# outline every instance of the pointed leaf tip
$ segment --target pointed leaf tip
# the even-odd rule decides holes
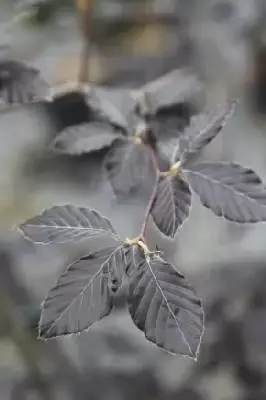
[[[184,166],[192,162],[196,159],[200,152],[206,146],[214,139],[223,128],[233,112],[237,101],[234,100],[225,104],[220,104],[204,114],[202,114],[192,117],[191,123],[180,138],[178,145],[174,153],[172,162],[181,161]]]

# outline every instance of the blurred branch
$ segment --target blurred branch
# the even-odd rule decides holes
[[[76,5],[78,13],[80,18],[81,26],[81,30],[83,34],[83,41],[84,41],[81,55],[80,64],[80,68],[79,83],[87,83],[89,80],[89,67],[90,45],[91,21],[91,16],[92,4],[93,0],[76,0]]]

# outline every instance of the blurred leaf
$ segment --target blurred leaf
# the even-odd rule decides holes
[[[63,335],[77,333],[89,328],[92,324],[100,320],[109,314],[112,308],[112,301],[108,286],[110,265],[115,261],[114,256],[118,248],[114,247],[109,247],[86,256],[69,266],[61,276],[57,284],[50,292],[43,305],[42,310],[39,329],[39,335],[43,338],[50,338]]]
[[[44,98],[48,90],[48,84],[41,78],[38,70],[34,68],[28,67],[21,63],[16,61],[2,61],[0,64],[0,100],[8,104],[24,104],[33,102]]]
[[[74,12],[75,8],[74,7],[73,0],[36,0],[34,1],[30,1],[30,4],[22,5],[22,10],[23,12],[27,11],[26,15],[23,19],[23,21],[26,25],[33,26],[42,26],[52,23],[58,12],[67,8]]]
[[[78,155],[93,152],[110,146],[115,140],[121,136],[110,124],[102,122],[93,122],[89,123],[84,123],[66,128],[56,137],[52,144],[52,146],[54,149],[67,154],[74,155]]]
[[[121,128],[126,135],[128,131],[129,120],[134,109],[135,101],[132,95],[130,90],[122,89],[114,89],[99,87],[93,87],[90,91],[87,97],[87,101],[88,105],[92,107],[96,110],[109,121],[115,126]]]
[[[203,313],[201,302],[196,296],[193,289],[184,276],[177,272],[172,265],[163,260],[160,256],[154,254],[149,257],[145,257],[141,249],[134,246],[131,250],[131,264],[128,268],[130,278],[128,303],[129,311],[136,326],[143,331],[148,340],[168,351],[177,354],[187,355],[196,359],[203,331]]]
[[[262,221],[266,221],[266,189],[262,186],[261,181],[255,172],[250,169],[245,168],[233,163],[232,164],[223,162],[215,163],[209,163],[205,162],[194,166],[186,170],[192,189],[199,195],[201,201],[204,206],[211,209],[216,215],[221,216],[231,221],[242,223],[249,223]]]
[[[115,239],[119,239],[109,220],[97,211],[87,208],[79,208],[72,205],[65,205],[63,206],[55,206],[42,212],[41,214],[28,220],[20,226],[20,229],[26,238],[36,243],[44,244],[57,243],[62,243],[70,241],[76,241],[98,237],[110,236]]]
[[[177,69],[152,82],[146,84],[138,91],[141,113],[144,115],[155,115],[160,108],[167,108],[179,103],[188,102],[193,98],[193,95],[201,89],[201,85],[196,77],[182,69]]]
[[[109,180],[116,195],[119,196],[126,196],[135,191],[145,189],[146,192],[153,187],[156,177],[156,173],[155,166],[153,162],[150,150],[146,145],[140,144],[136,144],[132,142],[124,140],[118,140],[109,151],[104,162],[104,166]]]
[[[179,228],[188,216],[191,203],[191,193],[188,184],[183,179],[178,176],[168,176],[160,179],[157,189],[155,200],[151,212],[154,222],[162,233],[173,238]]]

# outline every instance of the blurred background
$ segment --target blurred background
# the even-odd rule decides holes
[[[205,304],[206,326],[198,364],[186,358],[171,356],[145,341],[143,334],[136,328],[123,308],[117,310],[86,333],[58,340],[43,342],[36,339],[40,305],[65,265],[74,255],[72,247],[37,247],[25,241],[13,228],[29,217],[50,206],[70,203],[96,208],[111,219],[114,226],[122,236],[132,236],[139,230],[145,206],[131,198],[126,202],[117,202],[107,182],[102,178],[101,155],[72,157],[55,154],[47,146],[59,130],[80,120],[83,111],[78,98],[64,95],[59,102],[37,104],[16,108],[1,109],[0,118],[0,399],[7,400],[221,400],[266,400],[266,224],[243,227],[226,222],[202,207],[194,195],[192,214],[173,242],[163,238],[150,223],[149,240],[163,249],[166,258],[189,277]],[[241,98],[235,112],[220,136],[206,150],[203,157],[209,160],[232,160],[256,170],[266,182],[266,0],[89,0],[0,0],[0,60],[17,59],[39,68],[49,84],[54,85],[79,79],[105,85],[136,87],[176,68],[187,68],[201,83],[202,106],[235,96]]]

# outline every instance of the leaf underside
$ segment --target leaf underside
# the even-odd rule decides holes
[[[117,141],[110,150],[107,155],[104,162],[104,166],[108,179],[110,182],[114,192],[118,196],[127,196],[133,193],[140,192],[149,192],[152,188],[156,178],[156,172],[151,155],[150,150],[147,146],[140,144],[136,144],[129,141]]]
[[[72,155],[79,155],[96,151],[110,146],[115,140],[121,136],[110,124],[103,122],[93,122],[91,123],[84,123],[66,128],[56,137],[52,144],[52,146],[55,150]]]
[[[260,179],[255,172],[250,169],[242,167],[233,163],[219,162],[221,163],[203,163],[196,165],[191,168],[186,170],[187,175],[192,188],[199,196],[201,201],[204,206],[211,209],[216,215],[221,216],[231,221],[242,223],[253,223],[266,220],[266,189],[263,187]]]
[[[191,162],[195,160],[202,149],[210,143],[217,135],[221,131],[232,114],[236,104],[236,101],[232,101],[225,104],[219,105],[207,113],[192,117],[190,126],[185,130],[184,135],[180,137],[178,145],[173,157],[173,162],[182,161],[183,165]]]
[[[113,89],[102,87],[93,87],[87,97],[87,104],[97,111],[100,115],[108,120],[112,125],[122,128],[125,134],[127,130],[129,118],[133,111],[135,106],[135,101],[131,94],[131,91],[127,89]]]
[[[149,113],[154,115],[160,108],[171,106],[183,102],[190,101],[195,94],[201,89],[201,84],[195,76],[182,69],[177,69],[162,77],[141,87],[139,92],[140,102],[148,105]]]
[[[160,347],[172,353],[185,355],[196,359],[203,331],[203,312],[201,302],[196,296],[192,287],[183,275],[177,272],[170,263],[165,262],[159,255],[151,255],[150,259],[146,259],[139,248],[135,246],[131,252],[131,265],[127,270],[130,277],[129,290],[128,306],[131,317],[138,328],[144,332],[146,338]]]
[[[117,235],[110,222],[106,217],[102,216],[99,212],[92,209],[70,205],[66,205],[62,206],[55,206],[42,212],[41,214],[28,220],[20,226],[20,229],[26,238],[36,243],[46,244],[55,243],[64,243],[70,241],[80,241],[78,240],[107,236],[117,239]]]
[[[94,323],[100,320],[106,316],[111,312],[113,306],[111,293],[109,289],[109,273],[110,267],[114,262],[114,256],[117,250],[116,246],[110,248],[106,248],[86,256],[70,265],[61,276],[56,285],[50,292],[43,305],[39,327],[39,336],[46,339],[69,334],[79,333],[87,329]]]
[[[0,100],[7,104],[27,104],[44,98],[48,91],[48,85],[41,77],[38,70],[34,68],[27,67],[23,64],[19,62],[11,61],[6,61],[4,62],[0,62]]]
[[[189,186],[180,176],[169,177],[171,176],[161,178],[158,184],[156,196],[151,212],[154,221],[159,230],[165,235],[173,238],[177,231],[187,217],[188,217],[191,204],[191,194]]]

